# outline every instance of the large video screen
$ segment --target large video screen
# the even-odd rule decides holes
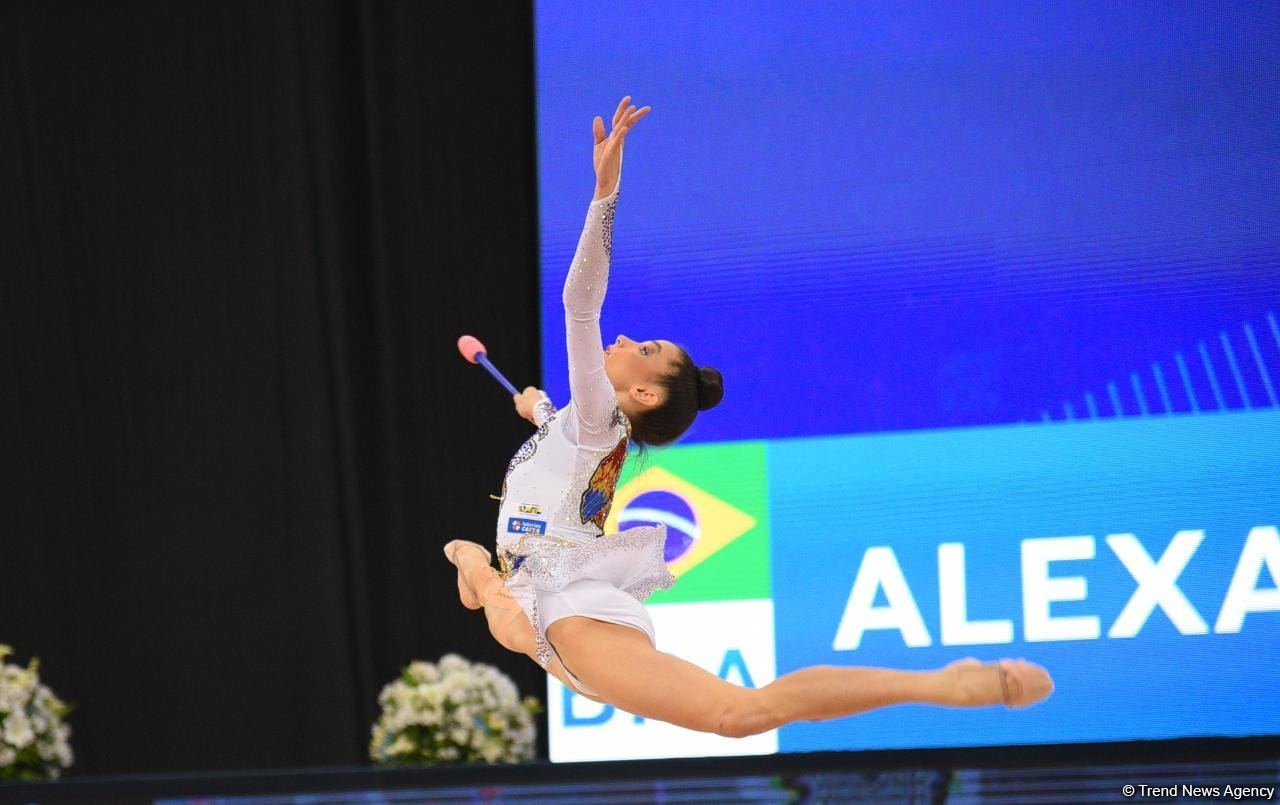
[[[654,110],[628,138],[603,320],[605,337],[669,338],[724,374],[726,396],[676,446],[627,462],[609,528],[665,521],[676,586],[649,599],[660,647],[739,684],[758,687],[789,671],[815,664],[934,668],[961,657],[1024,657],[1048,667],[1058,687],[1049,700],[1026,711],[901,706],[737,740],[657,724],[576,696],[549,679],[550,756],[557,761],[833,750],[1003,745],[1280,734],[1280,700],[1272,690],[1280,643],[1280,54],[1280,15],[1265,3],[861,3],[617,2],[604,5],[539,0],[535,5],[544,387],[559,406],[569,398],[560,292],[593,191],[590,123],[628,94]]]

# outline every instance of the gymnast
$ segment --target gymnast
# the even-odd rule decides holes
[[[716,368],[696,366],[685,349],[667,340],[634,341],[622,335],[603,350],[599,321],[607,283],[625,137],[651,107],[636,108],[627,96],[617,106],[608,136],[600,116],[593,120],[596,191],[563,289],[571,401],[558,411],[544,394],[532,386],[514,397],[516,410],[538,428],[510,460],[503,485],[497,531],[498,569],[487,549],[471,541],[453,540],[443,550],[457,569],[458,596],[468,609],[483,609],[492,635],[507,649],[525,654],[577,694],[640,716],[723,736],[746,737],[794,722],[833,719],[899,703],[922,703],[950,707],[1004,706],[1021,709],[1045,699],[1054,687],[1044,667],[1026,661],[1005,659],[989,664],[967,657],[935,670],[912,671],[873,667],[815,666],[792,671],[757,689],[741,687],[656,648],[653,624],[641,602],[675,582],[664,561],[665,526],[640,526],[605,535],[604,528],[629,444],[658,447],[675,441],[692,423],[698,412],[714,407],[723,398],[722,378]]]

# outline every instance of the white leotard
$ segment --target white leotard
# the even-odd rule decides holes
[[[600,325],[600,315],[608,280],[612,224],[619,189],[616,185],[612,194],[590,204],[586,223],[562,293],[565,311],[571,402],[558,412],[545,396],[533,412],[539,431],[522,445],[509,464],[498,525],[499,543],[522,534],[551,534],[583,543],[602,535],[619,473],[626,458],[629,423],[618,407],[615,391],[605,371]]]
[[[538,431],[523,444],[508,465],[497,525],[497,545],[501,574],[535,627],[538,662],[545,668],[554,650],[546,641],[545,630],[553,621],[573,614],[637,627],[654,639],[653,626],[641,603],[656,589],[665,589],[675,582],[663,559],[666,532],[663,526],[646,526],[606,535],[604,528],[627,451],[630,423],[617,404],[616,393],[605,371],[600,322],[611,258],[613,220],[621,181],[607,197],[592,202],[563,291],[571,402],[558,412],[545,396],[534,409]],[[578,687],[591,692],[569,671]]]

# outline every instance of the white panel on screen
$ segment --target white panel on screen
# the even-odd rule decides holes
[[[556,679],[548,677],[548,712],[550,757],[553,762],[568,762],[650,758],[772,754],[778,751],[777,730],[737,740],[686,729],[650,719],[640,719],[631,714],[569,693]],[[773,603],[771,599],[654,605],[647,607],[657,630],[657,647],[735,683],[759,688],[775,679]]]

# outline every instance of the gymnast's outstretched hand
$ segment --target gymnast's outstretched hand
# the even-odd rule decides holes
[[[625,96],[620,102],[613,117],[611,131],[607,137],[602,118],[598,116],[593,121],[594,146],[593,160],[596,176],[595,201],[604,198],[613,192],[619,178],[623,146],[626,135],[635,123],[652,111],[649,106],[638,109],[633,105],[629,105],[632,96]]]

